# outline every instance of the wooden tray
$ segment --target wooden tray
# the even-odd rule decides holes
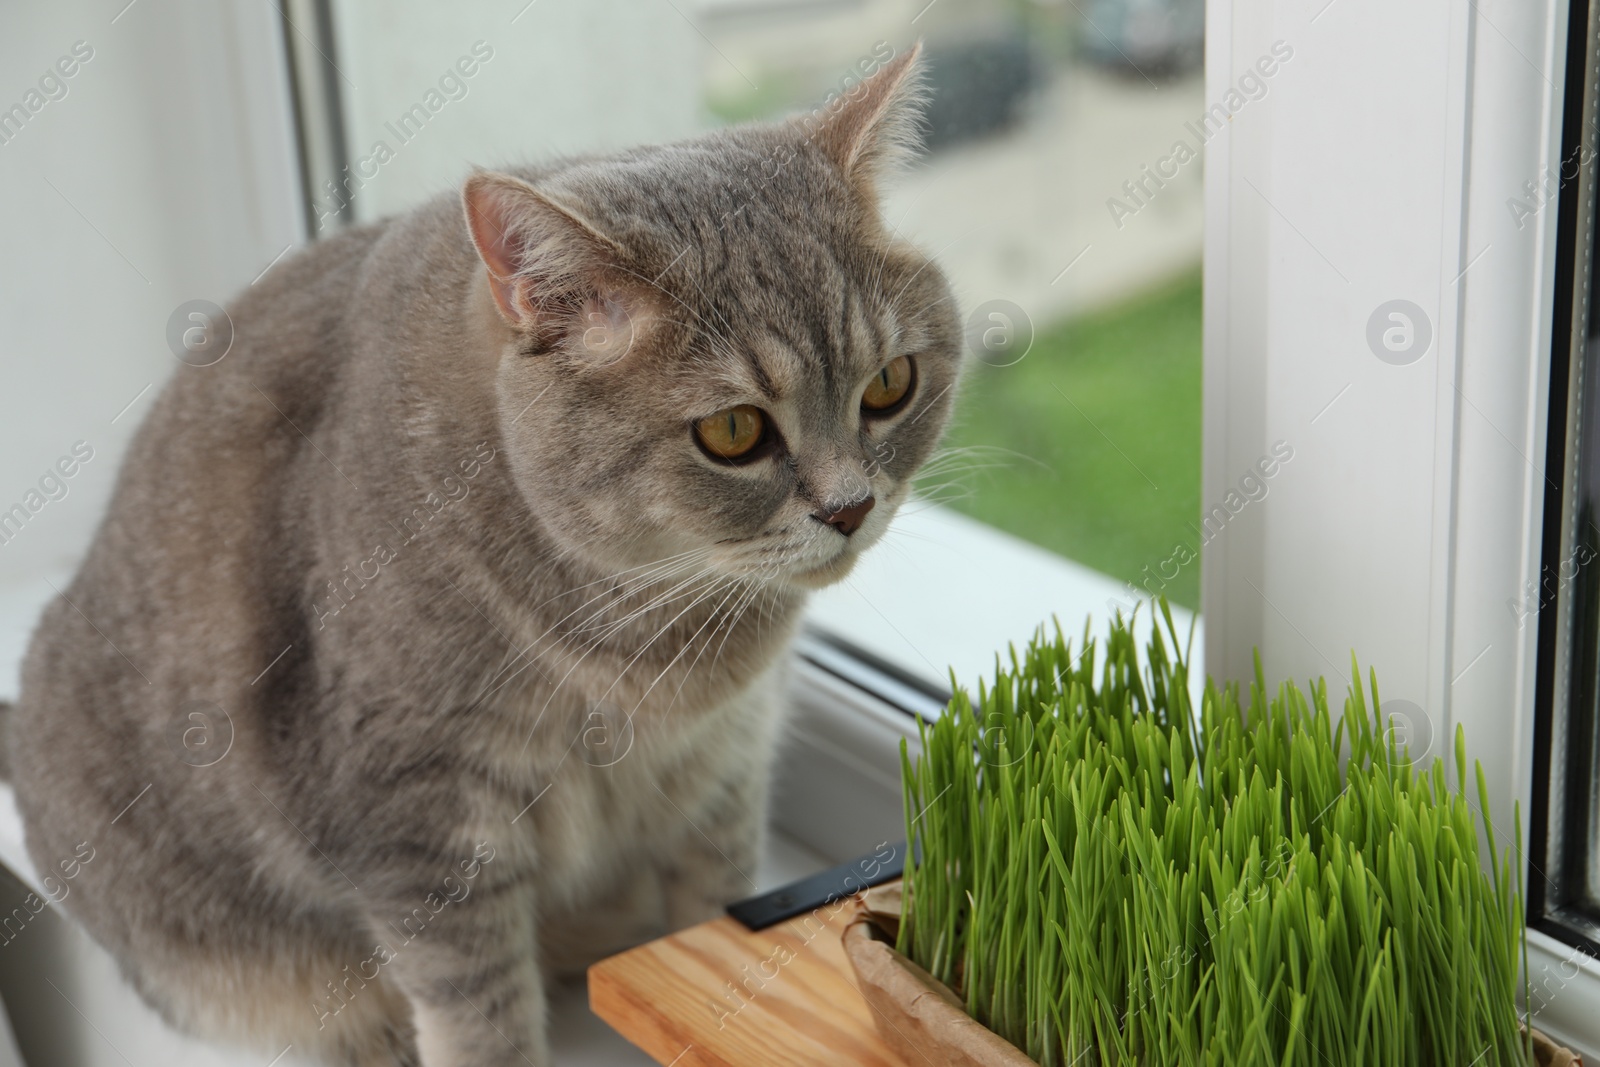
[[[588,984],[591,1010],[659,1063],[676,1067],[815,1067],[851,1064],[867,1067],[907,1067],[879,1038],[874,1011],[860,993],[841,940],[845,927],[857,916],[857,902],[848,899],[755,934],[725,916],[604,960],[589,969]]]
[[[844,947],[843,931],[864,914],[860,898],[851,898],[755,934],[726,916],[636,948],[593,965],[588,972],[589,1001],[593,1012],[659,1063],[673,1067],[814,1067],[856,1064],[866,1067],[928,1067],[960,1060],[925,1044],[928,1037],[903,1015],[898,1023],[869,1004],[861,992]],[[1582,1067],[1582,1060],[1535,1032],[1539,1067]],[[880,1024],[901,1037],[907,1047],[922,1053],[913,1060],[901,1059],[879,1035]]]

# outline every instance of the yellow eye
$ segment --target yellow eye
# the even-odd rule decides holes
[[[883,413],[895,408],[902,403],[909,394],[914,380],[914,369],[909,357],[901,356],[887,364],[869,380],[862,398],[862,408],[870,412]]]
[[[760,409],[749,405],[740,405],[713,414],[697,421],[694,428],[697,437],[703,448],[717,458],[733,460],[748,454],[765,439],[765,415]]]

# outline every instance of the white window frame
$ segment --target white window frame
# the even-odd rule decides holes
[[[1323,0],[1290,8],[1231,0],[1212,0],[1208,10],[1207,99],[1218,100],[1246,65],[1280,39],[1297,49],[1294,63],[1208,149],[1205,287],[1205,500],[1217,500],[1274,440],[1293,441],[1297,456],[1268,498],[1206,549],[1202,571],[1208,671],[1222,677],[1247,677],[1252,647],[1261,648],[1269,677],[1348,676],[1350,649],[1377,670],[1384,697],[1410,700],[1425,712],[1416,729],[1432,755],[1447,756],[1458,723],[1488,777],[1501,848],[1512,841],[1512,803],[1519,804],[1526,839],[1531,782],[1537,625],[1510,608],[1540,568],[1556,217],[1553,204],[1517,226],[1507,202],[1559,161],[1568,4],[1561,0],[1475,0],[1471,4],[1395,5],[1376,0]],[[1592,1056],[1600,1043],[1600,966],[1537,931],[1529,936],[1530,974],[1546,989],[1535,1025]],[[1366,321],[1381,302],[1413,300],[1432,317],[1432,349],[1410,366],[1391,366],[1367,350]]]

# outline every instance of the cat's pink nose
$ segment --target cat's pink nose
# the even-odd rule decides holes
[[[814,513],[814,517],[820,521],[835,528],[844,535],[849,536],[859,528],[867,514],[871,511],[875,504],[875,498],[869,495],[859,501],[831,512],[819,511]]]

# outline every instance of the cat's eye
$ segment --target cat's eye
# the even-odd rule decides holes
[[[766,417],[760,409],[750,405],[738,405],[700,419],[694,424],[695,435],[701,446],[714,457],[725,460],[737,460],[751,456],[766,438]]]
[[[869,380],[862,397],[861,406],[865,411],[879,415],[887,414],[899,408],[910,394],[914,381],[914,367],[909,356],[900,356],[883,367]]]

